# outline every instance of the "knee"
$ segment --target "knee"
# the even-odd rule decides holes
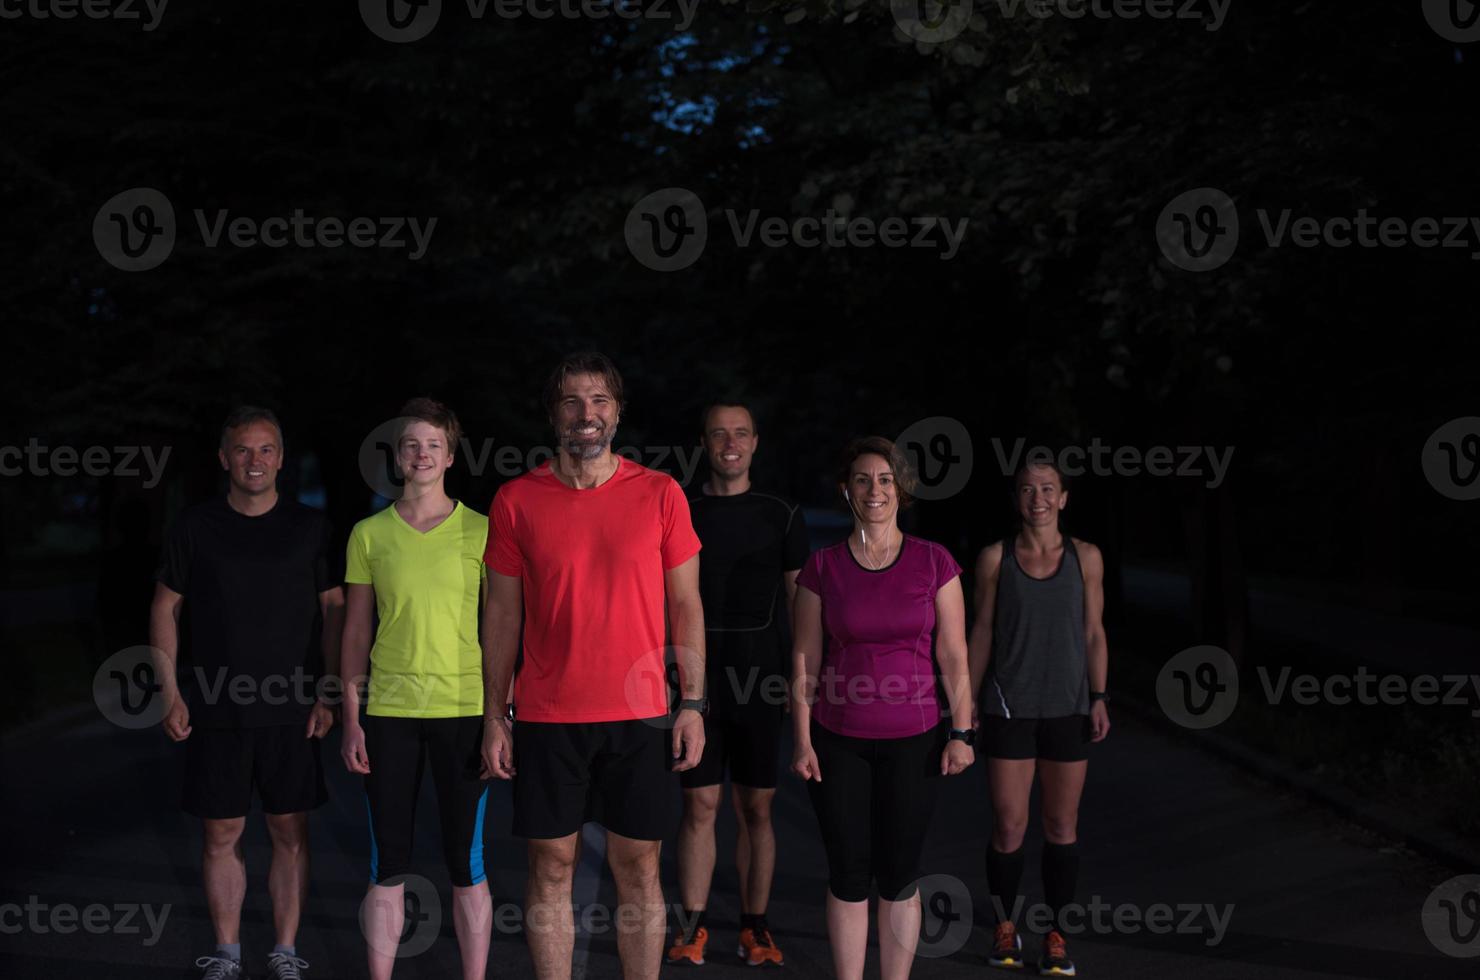
[[[1028,820],[1027,814],[1010,813],[1012,814],[998,814],[995,819],[993,835],[993,846],[1000,852],[1006,853],[1017,850],[1022,845],[1026,832]]]
[[[279,820],[269,816],[267,823],[270,837],[275,852],[297,855],[306,849],[306,820],[293,819]]]
[[[614,879],[625,888],[642,888],[657,887],[659,880],[659,868],[658,851],[643,851],[629,855],[609,855],[609,862]]]
[[[768,830],[771,824],[771,812],[770,797],[737,799],[735,806],[738,815],[747,828],[752,832]]]
[[[529,876],[532,883],[541,886],[562,886],[569,887],[573,879],[575,863],[575,855],[552,849],[530,848]]]
[[[234,853],[239,847],[245,823],[244,819],[238,820],[214,820],[205,822],[204,837],[204,845],[207,852],[216,855]]]
[[[1077,815],[1057,816],[1045,815],[1043,821],[1045,840],[1055,844],[1067,844],[1074,843],[1077,838]]]
[[[698,792],[692,792],[686,795],[684,810],[684,821],[692,827],[708,828],[713,826],[717,818],[718,802],[717,794]]]

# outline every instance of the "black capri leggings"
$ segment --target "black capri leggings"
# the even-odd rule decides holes
[[[415,810],[424,768],[429,764],[438,801],[444,857],[454,887],[470,887],[486,879],[483,857],[484,820],[488,788],[480,776],[483,716],[423,719],[366,715],[363,722],[370,773],[364,778],[371,832],[371,883],[396,884],[410,869]]]
[[[944,724],[919,735],[892,739],[874,739],[843,736],[823,728],[814,720],[811,725],[812,741],[823,779],[806,783],[821,829],[829,867],[829,889],[839,900],[853,902],[868,900],[871,881],[877,880],[880,897],[898,902],[914,895],[921,854],[938,795],[941,757],[948,731]]]

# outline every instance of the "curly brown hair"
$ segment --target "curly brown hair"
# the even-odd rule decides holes
[[[871,454],[882,456],[888,463],[895,480],[895,487],[901,510],[909,507],[914,501],[913,492],[917,485],[914,472],[903,452],[890,440],[881,436],[864,436],[851,440],[839,459],[837,477],[839,484],[846,486],[851,476],[854,462],[862,455]]]

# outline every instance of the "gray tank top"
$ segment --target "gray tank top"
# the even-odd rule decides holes
[[[1050,718],[1089,713],[1088,684],[1084,621],[1084,588],[1080,564],[1071,539],[1065,534],[1063,557],[1055,574],[1043,580],[1028,576],[1015,558],[1014,537],[1004,540],[994,611],[993,640],[988,676],[981,693],[981,714],[1010,718]]]

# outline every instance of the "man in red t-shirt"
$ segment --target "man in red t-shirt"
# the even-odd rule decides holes
[[[622,407],[622,379],[615,366],[601,353],[571,354],[551,373],[544,400],[560,447],[553,460],[501,486],[493,501],[485,561],[490,570],[483,626],[486,725],[481,755],[486,773],[513,780],[514,834],[530,839],[525,927],[538,976],[569,976],[574,940],[571,899],[582,824],[593,819],[606,827],[608,860],[618,887],[618,945],[624,976],[657,978],[666,928],[658,862],[662,837],[671,829],[675,791],[671,773],[693,769],[703,754],[704,627],[699,586],[699,539],[693,529],[685,496],[674,479],[616,455],[610,449]],[[683,699],[670,720],[665,675],[665,613],[680,672]],[[523,626],[523,661],[510,699],[509,687]],[[503,716],[512,700],[516,721]]]

